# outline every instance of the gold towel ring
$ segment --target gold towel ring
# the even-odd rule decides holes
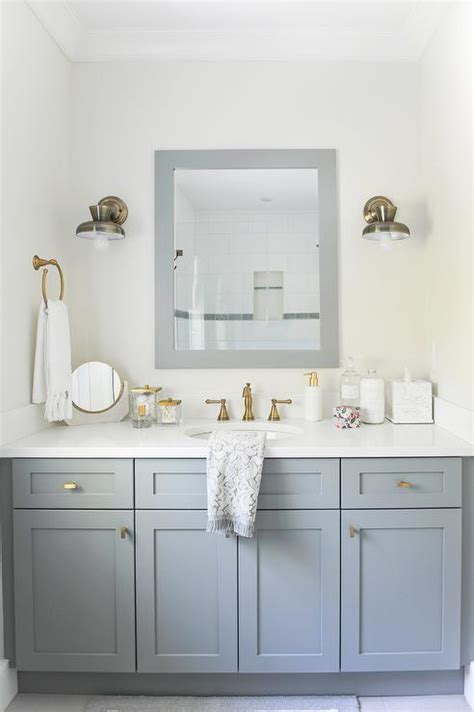
[[[33,267],[37,272],[42,267],[48,265],[55,266],[58,270],[60,281],[60,292],[59,299],[63,301],[64,293],[64,277],[63,272],[58,262],[55,258],[48,260],[41,258],[37,255],[35,255],[32,261]],[[42,282],[41,286],[43,299],[46,307],[48,306],[47,293],[47,278],[48,270],[44,268],[42,275]]]

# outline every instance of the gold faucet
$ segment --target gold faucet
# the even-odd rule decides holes
[[[228,412],[226,405],[226,399],[221,398],[217,400],[213,399],[206,399],[205,402],[207,404],[220,404],[220,408],[219,413],[217,417],[217,421],[221,422],[222,421],[229,421],[229,417]]]
[[[255,420],[252,408],[253,408],[253,400],[251,386],[250,382],[246,384],[243,390],[242,396],[244,399],[244,404],[245,408],[244,413],[242,420],[245,421],[251,421]]]
[[[271,408],[270,413],[268,417],[268,421],[280,421],[281,419],[280,415],[278,411],[277,404],[292,404],[292,399],[280,400],[273,398],[271,400]]]

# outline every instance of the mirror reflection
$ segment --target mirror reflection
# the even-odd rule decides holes
[[[320,350],[318,169],[231,169],[191,170],[177,169],[174,173],[175,235],[174,305],[175,350]]]
[[[102,362],[93,361],[82,364],[72,373],[72,395],[73,405],[79,410],[90,413],[96,413],[105,411],[112,407],[119,399],[123,391],[123,383],[117,371],[107,364]]]

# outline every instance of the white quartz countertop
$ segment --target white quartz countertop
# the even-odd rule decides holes
[[[189,437],[185,431],[190,429],[208,431],[225,427],[239,427],[238,420],[227,424],[220,424],[211,420],[189,420],[179,426],[153,426],[147,429],[139,430],[133,428],[129,420],[121,423],[72,426],[54,425],[35,434],[7,444],[0,448],[0,457],[10,458],[205,458],[207,453],[207,440]],[[331,418],[318,423],[290,420],[273,424],[255,420],[254,428],[265,425],[273,429],[288,428],[295,431],[281,439],[267,441],[265,457],[319,458],[365,457],[399,457],[474,456],[474,446],[435,425],[395,425],[387,421],[380,425],[365,425],[355,430],[337,430]]]

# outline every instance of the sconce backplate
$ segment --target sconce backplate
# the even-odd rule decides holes
[[[368,200],[364,206],[363,211],[364,218],[368,224],[369,223],[376,222],[377,220],[376,208],[381,206],[388,207],[395,207],[392,201],[387,198],[383,196],[374,196]]]
[[[126,203],[121,199],[115,196],[107,196],[99,201],[98,205],[105,206],[112,208],[111,221],[121,226],[126,220],[128,216],[128,209]]]

